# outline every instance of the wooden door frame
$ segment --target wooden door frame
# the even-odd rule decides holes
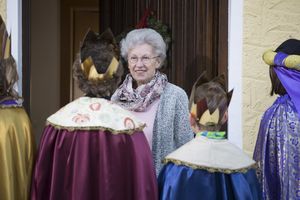
[[[74,41],[74,36],[72,33],[72,32],[74,29],[75,18],[74,16],[76,12],[88,11],[89,12],[99,12],[98,8],[94,7],[77,7],[75,8],[71,8],[71,17],[70,21],[71,21],[70,33],[69,38],[70,36],[70,41]],[[74,95],[73,91],[75,86],[74,83],[72,76],[73,72],[71,67],[69,73],[71,76],[69,77],[70,81],[70,86],[69,101],[73,101],[74,99]],[[73,63],[75,59],[75,58],[73,55],[79,51],[77,50],[76,52],[72,51],[74,50],[73,42],[70,42],[70,63]],[[77,47],[74,49],[78,49],[79,48]],[[96,30],[95,30],[93,31],[98,31]]]
[[[23,87],[22,90],[24,101],[24,106],[27,112],[30,113],[30,61],[30,6],[31,0],[23,0],[22,3],[22,62],[23,66],[22,73],[22,83]],[[217,50],[218,50],[216,59],[218,63],[223,63],[220,65],[218,65],[218,74],[224,74],[228,75],[228,68],[227,70],[228,62],[228,9],[219,10],[219,14],[217,19],[218,23],[216,27],[219,30],[227,30],[218,33],[216,40]],[[110,20],[104,21],[100,18],[100,27],[99,25],[101,31],[112,23],[112,17],[107,14],[106,10],[112,11],[116,11],[115,14],[116,16],[118,12],[114,8],[113,2],[109,5],[102,3],[105,1],[99,1],[99,11],[104,11],[102,15],[106,15]],[[65,78],[61,77],[61,99],[60,101],[62,106],[69,101],[71,93],[67,98],[65,92],[70,90],[70,77]],[[146,0],[135,5],[136,9],[149,6],[150,1]],[[228,7],[228,0],[220,1],[220,7]],[[141,9],[139,13],[134,14],[135,21],[138,21],[142,13]],[[172,81],[176,75],[174,74],[175,72],[171,70],[168,75]],[[70,74],[65,68],[61,67],[61,76],[64,74]],[[128,27],[128,23],[134,23],[127,20],[121,24],[125,27]],[[158,12],[158,17],[162,18],[162,13]],[[118,6],[121,10],[123,5],[121,0],[121,4]],[[61,63],[62,67],[65,63]],[[162,4],[162,1],[157,3]]]
[[[84,1],[74,4],[72,0],[61,0],[60,3],[60,14],[61,12],[60,19],[60,42],[61,46],[60,59],[60,106],[64,106],[72,100],[73,91],[71,91],[72,87],[72,72],[73,56],[73,52],[69,51],[70,47],[72,50],[73,44],[72,42],[73,36],[70,34],[73,27],[74,11],[83,10],[91,10],[93,11],[98,10],[98,4],[101,2],[99,1],[97,5],[93,8],[90,6],[94,6],[95,2],[91,0],[90,2]],[[66,46],[67,48],[69,50],[66,50]]]
[[[30,44],[31,40],[30,39],[30,21],[31,5],[31,1],[29,0],[22,0],[22,95],[24,100],[23,105],[29,116],[30,114],[30,93],[31,75],[30,62],[31,64],[30,55],[30,50],[31,52]]]
[[[174,83],[185,89],[189,95],[193,83],[204,70],[208,71],[209,77],[225,74],[227,79],[228,73],[228,0],[209,0],[195,1],[191,2],[187,0],[178,1],[168,0],[161,1],[161,0],[144,1],[134,0],[102,0],[99,5],[100,17],[100,32],[110,27],[115,35],[130,27],[134,27],[142,16],[144,11],[149,8],[157,13],[157,19],[168,25],[171,29],[172,37],[175,35],[171,49],[168,54],[168,65],[171,66],[164,70],[168,77],[170,82]]]

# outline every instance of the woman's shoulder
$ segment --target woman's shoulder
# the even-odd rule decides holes
[[[164,91],[164,95],[166,96],[170,96],[183,97],[181,98],[187,97],[187,95],[185,91],[180,87],[171,83],[168,83],[165,88]]]
[[[160,101],[163,102],[165,106],[171,107],[175,105],[178,106],[183,107],[187,107],[188,103],[188,97],[185,91],[181,88],[171,83],[168,83],[164,90],[164,91],[161,97]]]

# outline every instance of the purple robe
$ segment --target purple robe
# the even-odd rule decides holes
[[[258,162],[260,169],[259,177],[262,184],[264,199],[276,200],[279,199],[283,200],[290,199],[300,199],[300,122],[299,116],[295,106],[289,95],[279,96],[272,106],[265,112],[260,125],[259,131],[254,153],[254,159]]]
[[[32,186],[32,200],[38,199],[43,200],[51,199],[54,200],[71,200],[93,199],[104,200],[109,199],[116,200],[121,199],[126,200],[152,200],[157,199],[157,184],[150,150],[143,132],[136,132],[131,135],[125,134],[112,134],[108,131],[83,131],[77,130],[72,132],[65,130],[57,129],[49,124],[45,129],[42,137],[34,172]]]
[[[32,180],[31,197],[32,200],[119,200],[154,200],[158,199],[157,183],[151,151],[144,134],[141,130],[133,128],[125,129],[113,129],[112,126],[119,127],[131,127],[136,125],[135,121],[131,119],[127,112],[108,101],[88,98],[82,98],[66,106],[46,120],[51,123],[45,127],[40,144]],[[88,124],[106,124],[110,126],[106,127],[85,126]],[[62,126],[58,124],[65,124],[80,124],[75,128]]]

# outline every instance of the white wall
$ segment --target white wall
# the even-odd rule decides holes
[[[277,96],[278,95],[270,96],[271,82],[269,76],[269,67],[262,61],[262,53],[268,49],[275,49],[284,41],[290,38],[295,38],[300,39],[300,0],[244,0],[243,13],[243,71],[242,75],[243,85],[243,98],[242,107],[243,123],[243,149],[251,155],[254,149],[262,116],[266,109],[272,105]]]
[[[228,135],[230,140],[241,148],[243,147],[243,139],[242,116],[242,64],[243,30],[243,0],[229,0],[228,16],[228,32],[229,30],[228,39],[228,72],[229,90],[234,89],[232,99],[229,108]]]

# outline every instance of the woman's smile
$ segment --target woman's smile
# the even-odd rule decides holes
[[[130,72],[133,78],[136,82],[138,87],[139,86],[149,82],[154,76],[156,71],[159,66],[159,61],[158,63],[157,59],[154,54],[153,49],[151,45],[144,43],[146,44],[140,44],[135,46],[129,53],[128,57],[129,61],[128,63]]]

